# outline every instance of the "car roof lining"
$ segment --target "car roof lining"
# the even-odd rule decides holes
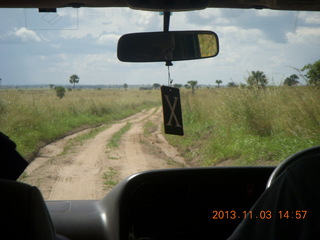
[[[258,9],[290,10],[316,11],[320,11],[320,1],[308,0],[220,0],[212,1],[214,0],[209,0],[209,8],[230,8],[251,9],[249,8]],[[129,7],[127,0],[40,0],[2,0],[0,3],[0,8],[51,8],[74,7]]]

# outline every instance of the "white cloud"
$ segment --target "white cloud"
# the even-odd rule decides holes
[[[154,16],[154,13],[152,12],[145,12],[141,11],[140,13],[139,11],[139,17],[137,21],[138,25],[142,25],[145,26],[149,24],[150,24],[151,20]]]
[[[302,27],[300,28],[299,28],[294,32],[288,32],[286,35],[287,38],[289,43],[293,43],[308,44],[319,44],[320,42],[320,28]]]
[[[79,9],[75,8],[59,8],[58,11],[58,15],[62,17],[66,17],[77,20],[79,16]]]
[[[41,39],[34,31],[26,29],[25,27],[18,29],[14,34],[18,37],[24,42],[40,42],[41,40]]]
[[[107,46],[113,45],[111,46],[116,45],[113,43],[116,43],[120,37],[120,35],[113,34],[109,34],[105,33],[105,34],[100,35],[97,40],[97,43],[100,45],[109,45]]]
[[[262,31],[259,29],[253,29],[255,28],[249,29],[244,29],[239,27],[233,26],[221,26],[223,27],[218,27],[216,28],[216,32],[220,35],[221,41],[228,41],[227,44],[243,44],[243,43],[252,45],[258,42],[259,40],[264,39],[264,35]]]
[[[156,82],[167,84],[167,69],[163,63],[124,63],[119,61],[116,56],[116,43],[121,35],[132,32],[147,31],[162,31],[163,17],[155,12],[146,12],[127,9],[102,9],[80,8],[78,12],[79,18],[79,29],[75,30],[40,31],[33,31],[25,28],[23,21],[9,25],[0,24],[0,43],[16,43],[5,48],[0,48],[0,63],[0,71],[4,74],[1,78],[16,81],[23,79],[29,83],[68,83],[69,76],[75,73],[80,76],[82,84],[110,84],[114,83],[143,84],[152,84]],[[221,79],[226,85],[231,79],[237,82],[242,81],[247,75],[247,71],[253,71],[260,70],[270,77],[278,81],[293,73],[289,66],[301,67],[318,59],[320,46],[320,32],[319,28],[320,14],[311,12],[305,13],[268,11],[217,9],[207,9],[203,11],[181,12],[174,13],[171,17],[170,30],[213,30],[219,35],[220,43],[220,54],[215,58],[203,60],[174,62],[170,72],[175,83],[185,83],[193,78],[202,84],[215,84],[215,79]],[[58,12],[66,21],[73,20],[76,15],[71,15],[63,11]],[[15,18],[13,13],[6,15],[6,19]],[[19,64],[19,73],[12,67]],[[281,36],[284,41],[278,41]],[[34,43],[27,45],[22,43]]]
[[[255,11],[255,15],[257,16],[266,17],[274,17],[284,15],[287,13],[275,10],[263,9],[261,10]]]
[[[299,19],[302,19],[305,23],[310,24],[316,24],[320,25],[320,16],[319,12],[303,12],[299,13]]]
[[[62,37],[67,38],[82,38],[88,35],[90,35],[95,38],[97,38],[101,35],[107,32],[111,34],[123,34],[131,32],[148,31],[162,31],[162,19],[159,15],[159,13],[153,12],[147,12],[125,9],[109,9],[81,8],[79,11],[79,29],[76,31],[61,31],[60,33]]]
[[[41,39],[34,31],[26,29],[25,27],[21,27],[23,28],[16,29],[13,31],[0,35],[0,40],[1,42],[10,43],[21,43],[40,42],[41,40]]]
[[[220,11],[211,11],[206,10],[197,12],[195,13],[198,13],[199,16],[206,19],[212,19],[212,17],[219,17],[221,16]]]

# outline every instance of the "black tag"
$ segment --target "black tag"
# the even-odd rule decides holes
[[[163,107],[164,125],[165,133],[167,134],[180,135],[184,135],[183,128],[182,115],[180,99],[180,92],[178,88],[174,88],[165,86],[162,86],[161,89],[162,101]]]

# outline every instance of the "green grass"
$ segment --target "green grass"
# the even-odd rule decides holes
[[[120,90],[84,90],[67,92],[65,97],[61,99],[57,98],[54,90],[44,89],[0,89],[0,121],[1,131],[10,137],[17,144],[19,152],[30,161],[40,148],[46,144],[60,138],[77,129],[81,129],[87,126],[97,126],[101,124],[109,124],[113,122],[124,118],[144,109],[160,105],[160,95],[158,91]]]
[[[97,127],[92,129],[88,132],[84,134],[81,134],[74,139],[76,143],[77,142],[81,144],[85,141],[91,139],[92,139],[99,133],[103,131],[108,127],[106,126],[99,126],[101,127]]]
[[[264,90],[255,91],[247,89],[233,88],[207,89],[200,89],[193,95],[188,91],[182,91],[182,103],[185,132],[185,137],[167,136],[170,142],[179,148],[191,165],[202,166],[211,166],[223,161],[230,160],[236,165],[275,164],[290,155],[302,149],[320,144],[320,92],[316,89],[308,87],[271,87]]]
[[[319,90],[308,87],[271,87],[264,90],[254,91],[247,89],[232,88],[202,89],[196,90],[194,95],[188,90],[181,90],[185,137],[168,136],[168,140],[179,149],[190,165],[199,166],[210,166],[229,159],[236,165],[249,165],[275,163],[302,149],[320,144],[320,106],[319,102],[320,96]],[[87,127],[98,126],[102,124],[108,124],[133,114],[143,109],[160,105],[160,91],[118,90],[86,90],[67,92],[65,97],[61,99],[57,98],[53,90],[43,89],[0,89],[0,122],[1,130],[17,143],[18,150],[22,155],[30,160],[41,146],[64,136],[71,132]],[[152,132],[154,127],[151,123],[146,123],[145,128],[145,133]]]
[[[119,181],[119,173],[114,168],[110,167],[109,167],[107,171],[103,174],[104,183],[106,187],[106,189],[110,189],[114,187]]]
[[[63,150],[59,155],[61,156],[66,154],[70,152],[70,150],[74,148],[75,146],[82,145],[84,141],[94,138],[97,134],[101,132],[107,128],[107,126],[99,126],[101,127],[96,127],[94,128],[89,130],[88,132],[84,133],[81,134],[72,139],[69,139],[65,145],[64,146]]]
[[[121,137],[128,131],[129,131],[130,128],[132,124],[128,122],[128,123],[112,136],[107,145],[107,146],[111,148],[115,148],[119,147],[120,141],[121,141]]]

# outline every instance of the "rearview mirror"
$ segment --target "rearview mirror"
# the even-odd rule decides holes
[[[213,57],[217,55],[219,51],[218,37],[214,32],[208,31],[174,31],[172,32],[161,32],[139,33],[135,33],[123,35],[119,40],[117,53],[119,61],[130,62],[150,62],[171,61],[175,61],[197,59]]]

